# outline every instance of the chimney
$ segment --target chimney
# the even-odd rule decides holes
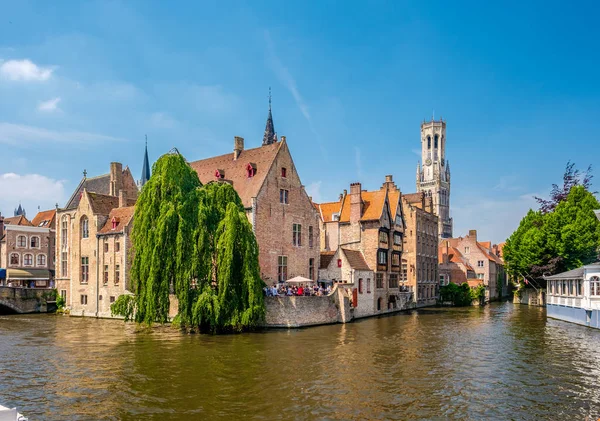
[[[393,176],[391,175],[386,175],[385,178],[385,182],[388,183],[392,183],[393,181]]]
[[[233,160],[237,160],[241,154],[244,149],[244,138],[235,135],[234,140],[234,150],[233,148],[234,156]]]
[[[477,230],[469,230],[469,234],[468,236],[476,241],[477,241]]]
[[[119,198],[119,203],[118,207],[120,208],[125,207],[127,206],[127,202],[125,193],[123,189],[122,188],[119,192],[118,196]]]
[[[357,182],[350,185],[350,222],[358,222],[362,215],[362,202],[361,187],[361,183]]]
[[[118,196],[119,191],[123,188],[122,164],[118,162],[110,162],[110,196]]]

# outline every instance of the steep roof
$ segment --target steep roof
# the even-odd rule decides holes
[[[29,226],[33,226],[33,225],[25,216],[21,215],[13,217],[5,218],[4,219],[4,224],[7,225],[12,225]]]
[[[321,252],[320,255],[320,264],[319,268],[322,269],[327,269],[336,252],[334,251],[327,251],[325,252]]]
[[[203,184],[219,180],[214,176],[217,170],[225,174],[222,181],[230,182],[242,200],[244,207],[249,208],[252,206],[252,198],[257,196],[272,165],[280,149],[285,142],[285,140],[256,148],[243,150],[235,161],[233,152],[226,154],[202,160],[196,161],[190,163],[191,167],[197,172],[200,180]],[[247,165],[252,164],[255,168],[256,172],[254,176],[248,178]]]
[[[482,243],[477,242],[477,245],[480,250],[486,257],[489,261],[492,261],[499,264],[503,264],[502,260],[494,254],[487,248],[482,245]],[[488,243],[490,242],[486,242],[486,244]]]
[[[145,151],[144,156],[141,176],[140,183],[142,186],[149,180],[150,176],[150,172],[148,156],[147,141],[146,142]]]
[[[329,222],[333,221],[333,214],[340,212],[341,208],[341,201],[335,202],[330,202],[318,204],[318,209],[322,216],[323,222]]]
[[[86,177],[82,178],[78,186],[67,203],[64,209],[73,209],[78,207],[81,197],[81,195],[84,189],[90,192],[106,195],[110,194],[110,174],[106,174],[98,176],[88,178]]]
[[[422,203],[423,197],[424,197],[424,193],[420,192],[418,193],[413,193],[403,194],[403,197],[409,204],[413,204]]]
[[[448,249],[448,259],[449,263],[462,264],[468,270],[474,271],[474,269],[464,255],[455,247],[450,246]],[[443,265],[444,261],[443,256],[447,246],[439,244],[441,245],[438,248],[438,263]]]
[[[33,226],[40,227],[47,227],[54,228],[56,212],[56,209],[41,211],[35,216],[31,222]]]
[[[93,214],[109,215],[112,209],[118,208],[119,204],[119,200],[117,197],[113,196],[95,193],[86,191],[89,199]]]
[[[491,242],[489,241],[485,241],[487,242],[479,242],[480,245],[489,250],[491,249]]]
[[[135,210],[135,206],[131,206],[127,207],[117,208],[111,210],[107,220],[105,224],[97,234],[106,234],[119,233],[123,232],[124,228],[128,226],[133,217]],[[117,224],[114,230],[112,225],[113,217]]]
[[[364,259],[362,252],[353,250],[345,249],[341,248],[346,256],[351,267],[356,270],[370,271],[371,270]]]
[[[389,190],[388,193],[388,198],[390,205],[390,210],[392,217],[393,220],[397,214],[397,210],[400,197],[400,191],[398,190]]]
[[[361,191],[361,198],[363,203],[360,221],[379,220],[383,212],[383,207],[385,203],[386,194],[385,190],[370,191]],[[351,194],[346,196],[342,208],[340,218],[340,222],[350,222],[351,204]]]

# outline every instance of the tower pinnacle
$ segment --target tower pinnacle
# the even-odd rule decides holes
[[[271,93],[271,89],[269,86],[269,105],[268,116],[264,133],[262,146],[268,145],[273,143],[277,141],[276,133],[274,127],[272,115]]]
[[[140,186],[143,186],[149,180],[150,176],[149,162],[148,158],[147,141],[147,135],[145,135],[145,150],[143,162],[142,171],[140,182]]]

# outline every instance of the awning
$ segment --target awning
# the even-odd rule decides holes
[[[6,277],[6,269],[1,269],[0,267],[0,279],[5,279]]]
[[[7,280],[48,280],[51,278],[50,273],[47,269],[27,269],[29,270],[21,269],[7,269]]]
[[[285,281],[285,283],[313,283],[316,282],[310,279],[299,276],[297,276],[293,278]]]

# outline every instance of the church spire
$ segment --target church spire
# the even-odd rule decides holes
[[[145,150],[143,164],[142,173],[140,183],[141,187],[142,186],[149,180],[150,176],[149,162],[148,158],[147,143],[147,136],[146,134]]]
[[[265,131],[264,133],[262,146],[268,145],[273,143],[277,141],[276,133],[275,133],[272,115],[271,104],[271,89],[269,86],[269,108]]]

